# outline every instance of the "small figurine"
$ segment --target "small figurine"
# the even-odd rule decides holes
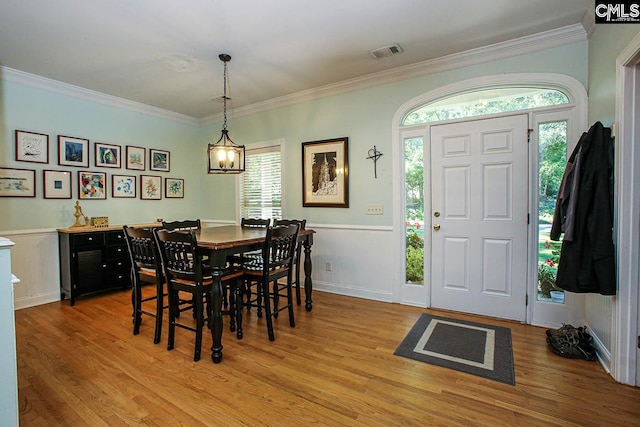
[[[79,201],[76,201],[75,207],[75,211],[74,215],[75,219],[75,223],[71,226],[71,228],[80,227],[84,227],[88,225],[88,217],[83,214],[82,209],[79,204]],[[82,217],[84,221],[84,225],[80,223],[80,217]]]

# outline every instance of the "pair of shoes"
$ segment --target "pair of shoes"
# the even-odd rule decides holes
[[[556,330],[547,330],[546,334],[547,336],[546,340],[552,352],[563,357],[577,359],[581,359],[591,361],[597,360],[596,351],[592,344],[593,337],[585,331],[586,327],[575,328],[570,325],[562,325],[564,326]]]

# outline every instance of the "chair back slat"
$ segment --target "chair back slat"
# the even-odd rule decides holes
[[[251,218],[242,218],[241,223],[241,227],[246,228],[265,228],[269,227],[271,219]]]
[[[162,223],[162,228],[172,231],[179,230],[184,231],[201,229],[201,222],[199,218],[195,220],[190,220],[172,221],[168,222],[164,221]]]
[[[290,225],[295,224],[299,225],[299,230],[305,230],[306,228],[306,219],[299,220],[297,219],[274,219],[273,226],[275,227],[285,225]]]

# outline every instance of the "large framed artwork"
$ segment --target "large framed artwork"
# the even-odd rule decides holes
[[[61,165],[83,167],[89,167],[89,139],[58,135],[58,164]]]
[[[144,200],[160,200],[162,197],[162,179],[160,176],[140,175],[140,198]]]
[[[43,170],[44,196],[45,199],[68,199],[72,198],[72,192],[71,185],[72,175],[70,171],[50,170]]]
[[[106,173],[98,172],[80,171],[78,173],[79,199],[88,200],[101,200],[106,199],[107,190]]]
[[[108,144],[100,143],[96,142],[94,150],[95,152],[95,167],[100,167],[121,168],[121,146],[117,145]]]
[[[36,193],[35,170],[6,168],[0,168],[0,197],[35,197]]]
[[[303,207],[328,207],[349,208],[348,154],[348,137],[343,137],[328,140],[314,141],[302,143]]]
[[[47,164],[49,161],[49,135],[19,130],[15,130],[15,145],[16,149],[15,156],[16,161],[43,163]]]

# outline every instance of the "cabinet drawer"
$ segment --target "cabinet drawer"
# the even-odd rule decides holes
[[[122,271],[118,272],[114,272],[110,273],[107,277],[107,281],[110,286],[119,286],[126,287],[130,286],[130,271]]]
[[[104,233],[79,233],[71,236],[71,248],[90,247],[98,247],[104,244]]]
[[[113,245],[126,244],[124,233],[122,230],[112,230],[114,231],[109,231],[105,233],[106,235],[106,244],[109,245]]]
[[[124,258],[122,259],[108,260],[103,264],[106,266],[106,270],[110,272],[114,272],[127,271],[127,273],[130,269],[130,264],[128,259]]]
[[[119,245],[121,246],[110,246],[106,247],[106,258],[107,260],[116,259],[127,258],[128,256],[128,250],[125,244],[125,246]]]

